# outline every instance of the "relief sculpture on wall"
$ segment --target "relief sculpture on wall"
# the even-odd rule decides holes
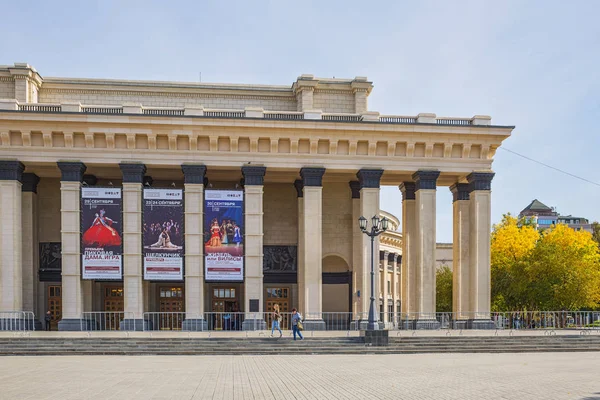
[[[263,246],[263,272],[268,273],[297,273],[297,246]]]

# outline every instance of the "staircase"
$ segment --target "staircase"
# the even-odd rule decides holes
[[[600,335],[576,335],[501,337],[390,337],[388,347],[375,347],[365,346],[361,337],[331,338],[310,338],[295,342],[288,338],[277,339],[265,338],[78,338],[0,338],[0,355],[26,355],[30,356],[53,355],[252,355],[303,354],[402,354],[429,353],[492,353],[543,352],[571,352],[600,351]]]

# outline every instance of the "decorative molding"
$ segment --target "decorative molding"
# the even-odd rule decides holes
[[[349,184],[350,190],[351,188],[351,193],[352,199],[360,199],[360,185],[359,181],[350,181]]]
[[[294,181],[294,186],[297,192],[297,196],[298,198],[302,198],[303,196],[303,186],[304,188],[303,181],[299,179]]]
[[[379,252],[380,254],[380,261],[384,261],[387,260],[388,256],[391,253],[387,251],[381,251]]]
[[[56,163],[61,171],[61,181],[70,182],[81,182],[84,174],[87,168],[85,164],[81,162],[60,162],[60,161]]]
[[[139,163],[119,163],[119,166],[122,172],[123,178],[123,183],[135,183],[144,184],[144,178],[146,170],[146,165]]]
[[[21,182],[22,178],[23,172],[25,168],[24,164],[19,161],[0,160],[0,180],[15,180]]]
[[[184,184],[204,184],[205,177],[207,169],[206,165],[197,164],[199,165],[182,164],[181,166],[184,176]]]
[[[360,179],[359,180],[360,188],[380,188],[380,181],[383,174],[383,169],[362,169],[357,172],[356,176]]]
[[[353,94],[352,90],[344,90],[326,89],[315,89],[314,93],[317,94],[336,94],[353,95]]]
[[[30,173],[25,173],[23,174],[22,175],[22,192],[30,192],[38,194],[37,193],[37,186],[40,180],[40,179],[36,174]]]
[[[491,190],[491,182],[496,174],[492,172],[473,172],[467,176],[467,179],[469,187],[469,192],[478,191],[487,191]]]
[[[393,262],[391,263],[395,263],[399,255],[395,253],[389,253],[388,256],[388,263]]]
[[[0,82],[14,82],[14,78],[11,76],[0,76]]]
[[[314,187],[318,187],[322,186],[322,178],[326,170],[325,168],[313,168],[305,167],[300,170],[300,174],[302,178],[303,182],[303,186]]]
[[[453,202],[465,200],[469,200],[469,185],[465,183],[455,183],[449,188],[453,195]]]
[[[437,186],[437,180],[440,174],[440,172],[436,170],[419,170],[412,175],[412,179],[415,181],[416,187],[416,191],[421,190],[435,190]]]
[[[399,188],[402,194],[403,201],[408,200],[415,200],[416,198],[416,186],[415,182],[413,182],[407,181],[407,182],[400,183]]]
[[[264,178],[266,171],[266,167],[262,166],[243,166],[242,171],[244,183],[242,184],[245,186],[260,186],[264,185]]]

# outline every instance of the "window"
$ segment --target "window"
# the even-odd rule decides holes
[[[387,293],[390,294],[391,294],[391,283],[388,279],[387,284]]]

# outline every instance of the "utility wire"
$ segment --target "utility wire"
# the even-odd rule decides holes
[[[554,170],[567,175],[583,181],[600,187],[600,184],[596,182],[581,177],[570,173],[555,167],[549,165],[531,158],[516,152],[508,149],[505,147],[499,147],[499,149],[503,150],[523,158],[533,162]]]

